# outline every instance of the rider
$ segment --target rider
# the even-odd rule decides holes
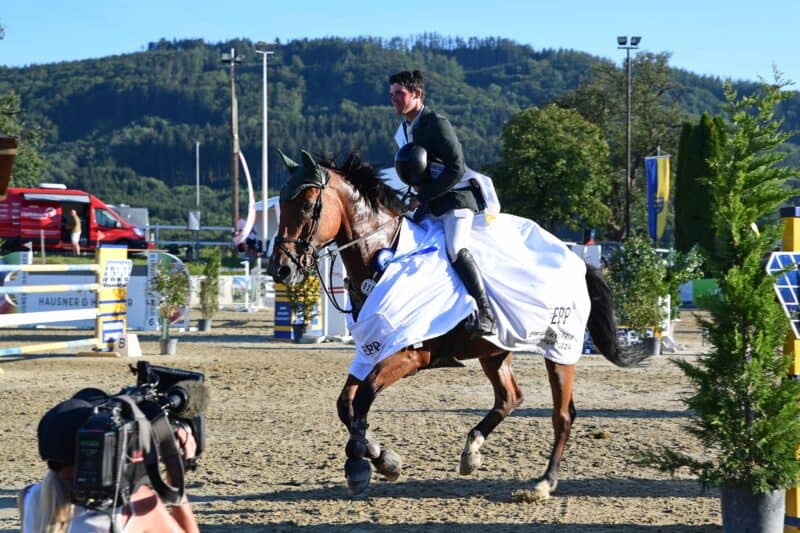
[[[398,115],[404,116],[396,137],[399,147],[411,142],[426,149],[429,163],[428,171],[433,179],[421,187],[417,195],[410,198],[407,208],[428,211],[443,222],[448,257],[469,293],[475,299],[478,309],[477,320],[467,323],[467,329],[477,336],[491,335],[494,325],[494,317],[486,292],[480,269],[468,249],[474,214],[482,210],[483,201],[479,192],[467,181],[462,181],[465,171],[465,164],[461,145],[450,122],[424,105],[424,86],[422,72],[416,70],[399,72],[389,77],[391,99]]]

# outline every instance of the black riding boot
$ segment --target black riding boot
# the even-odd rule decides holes
[[[485,287],[479,267],[470,253],[465,247],[458,251],[456,260],[452,263],[457,273],[464,284],[469,294],[475,299],[478,310],[477,319],[472,321],[468,320],[465,326],[475,336],[483,336],[492,334],[495,320],[486,292]]]

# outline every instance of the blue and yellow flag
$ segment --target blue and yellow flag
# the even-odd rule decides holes
[[[670,170],[669,161],[670,155],[645,157],[648,191],[649,232],[652,239],[658,242],[663,235],[667,224],[670,185]]]

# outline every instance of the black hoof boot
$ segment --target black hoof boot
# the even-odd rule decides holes
[[[362,458],[360,459],[347,459],[345,466],[345,474],[347,479],[348,491],[351,496],[357,496],[363,493],[369,487],[372,472],[370,462]]]

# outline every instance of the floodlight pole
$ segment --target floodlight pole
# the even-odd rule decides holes
[[[232,195],[233,199],[232,208],[232,219],[234,236],[238,225],[239,213],[238,199],[239,173],[239,166],[238,155],[239,151],[238,126],[238,107],[235,90],[235,65],[243,60],[243,56],[237,56],[233,47],[230,52],[221,54],[221,62],[230,64],[231,98],[231,125],[232,173]]]
[[[268,226],[268,71],[267,66],[268,60],[268,56],[273,54],[273,51],[263,50],[256,49],[256,53],[262,55],[262,160],[262,232],[261,236],[262,248],[262,253],[266,254],[268,251],[268,239],[269,235]],[[266,43],[258,42],[257,46],[262,47],[266,46]]]
[[[626,240],[630,234],[630,222],[631,220],[630,211],[632,199],[632,184],[633,180],[631,155],[632,149],[631,103],[632,91],[631,73],[630,50],[637,49],[641,38],[637,36],[631,36],[629,45],[627,36],[617,36],[618,49],[626,49],[626,181],[625,204],[623,236],[621,240]]]
[[[193,139],[195,146],[195,158],[196,192],[196,207],[199,212],[200,206],[200,191],[199,187],[200,183],[199,176],[200,175],[199,168],[199,149],[201,144],[199,140]]]

